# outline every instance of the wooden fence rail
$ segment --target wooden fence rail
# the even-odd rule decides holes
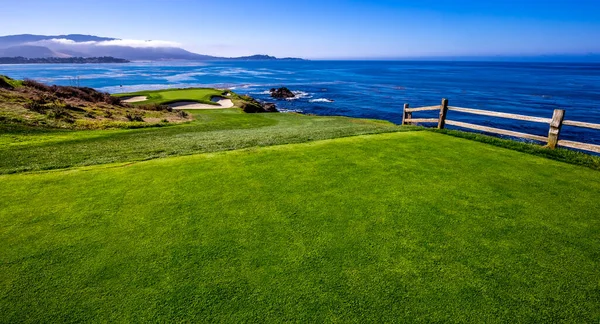
[[[448,106],[448,99],[443,99],[441,105],[415,108],[409,108],[409,104],[404,105],[403,119],[402,124],[431,123],[438,123],[437,129],[443,129],[448,125],[469,129],[490,133],[528,139],[541,142],[546,143],[546,147],[553,149],[558,146],[571,148],[600,153],[600,145],[570,141],[560,140],[560,135],[563,125],[600,130],[600,124],[596,124],[569,120],[565,120],[565,110],[555,109],[552,118],[547,118],[530,116],[475,109]],[[548,137],[495,128],[446,119],[449,111],[454,111],[464,113],[509,119],[546,124],[549,126]],[[439,111],[439,118],[413,118],[413,113],[422,111]]]

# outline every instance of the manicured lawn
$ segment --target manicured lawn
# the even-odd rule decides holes
[[[430,132],[400,132],[154,160],[49,172],[0,175],[0,316],[2,322],[257,322],[465,322],[482,323],[599,322],[600,308],[600,172],[468,140]],[[283,135],[276,125],[285,121],[261,115],[264,119],[240,121],[239,136],[250,136],[257,122],[285,137],[304,128],[315,129],[317,122],[290,125],[297,130]],[[99,137],[98,142],[72,138],[72,145],[87,141],[89,147],[107,145],[98,133],[89,133]],[[273,133],[265,132],[251,143],[255,144]],[[171,137],[194,137],[184,131]],[[56,145],[48,136],[48,141],[37,146]],[[119,140],[120,132],[109,135]]]
[[[148,100],[141,102],[133,103],[134,105],[147,104],[166,104],[178,101],[194,101],[209,104],[216,104],[210,100],[214,96],[223,96],[224,91],[210,88],[191,88],[189,89],[174,89],[150,91],[142,91],[133,93],[121,94],[114,95],[116,96],[126,97],[131,96],[144,96],[148,97]]]
[[[354,135],[398,131],[403,129],[389,122],[338,117],[323,117],[294,114],[246,114],[238,109],[189,111],[196,119],[191,123],[160,128],[152,128],[128,130],[66,131],[56,130],[42,130],[38,128],[8,127],[0,125],[0,174],[24,171],[62,168],[105,163],[137,161],[170,156],[238,149],[257,146],[264,146],[295,143]]]

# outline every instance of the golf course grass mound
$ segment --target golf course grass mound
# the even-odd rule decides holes
[[[164,105],[179,102],[194,102],[217,106],[212,100],[213,97],[226,97],[229,91],[210,88],[192,88],[188,89],[174,89],[152,90],[129,93],[113,94],[113,96],[127,100],[135,99],[131,103],[135,105],[155,104]]]
[[[285,322],[595,322],[600,316],[598,285],[600,262],[600,175],[598,171],[443,134],[422,131],[367,135],[129,163],[125,162],[66,170],[0,175],[0,312],[3,322]]]
[[[176,88],[177,89],[150,90],[128,93],[114,94],[114,96],[123,100],[135,106],[154,105],[165,105],[174,109],[185,110],[193,110],[200,109],[204,110],[217,109],[239,108],[248,113],[261,113],[278,112],[274,104],[268,104],[260,102],[249,96],[245,95],[239,95],[229,90],[225,90],[209,88],[186,88],[182,89]]]

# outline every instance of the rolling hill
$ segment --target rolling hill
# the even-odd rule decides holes
[[[53,57],[65,58],[72,57],[115,57],[133,61],[188,60],[196,61],[217,60],[277,60],[277,58],[266,55],[258,55],[236,58],[218,57],[194,53],[179,47],[175,43],[159,41],[146,41],[126,40],[114,38],[75,34],[63,35],[38,35],[25,34],[21,35],[0,36],[0,57],[48,58]]]

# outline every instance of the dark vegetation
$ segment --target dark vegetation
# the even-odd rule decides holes
[[[37,90],[42,97],[38,97],[38,100],[45,101],[63,99],[68,99],[77,100],[94,103],[104,103],[112,105],[120,106],[124,105],[121,99],[116,97],[112,97],[109,93],[105,93],[99,92],[91,88],[84,87],[62,86],[53,85],[51,86],[32,80],[25,79],[22,84],[26,87]]]
[[[0,64],[81,64],[104,63],[130,63],[130,61],[123,59],[111,57],[81,57],[59,58],[55,57],[41,58],[10,57],[9,57],[0,57]]]
[[[86,87],[63,86],[49,85],[33,80],[18,81],[4,76],[0,76],[0,124],[19,124],[39,127],[81,129],[124,128],[135,128],[153,126],[160,126],[170,122],[180,122],[189,120],[187,116],[173,111],[170,107],[159,104],[148,104],[133,106],[123,102],[120,98]]]

